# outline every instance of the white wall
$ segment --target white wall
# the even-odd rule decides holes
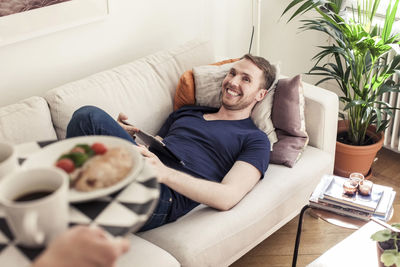
[[[275,0],[271,1],[265,0],[261,0],[261,29],[260,54],[274,63],[280,62],[281,73],[285,75],[290,76],[308,72],[313,66],[315,62],[311,61],[312,57],[320,51],[316,47],[324,44],[329,39],[324,35],[311,31],[300,31],[298,28],[301,24],[298,17],[287,24],[287,21],[295,9],[281,18],[282,13],[291,0]],[[313,84],[319,79],[315,76],[303,75],[303,80]],[[314,14],[312,13],[307,13],[301,16],[301,19],[311,18]],[[324,84],[321,86],[329,89],[329,85]]]
[[[253,4],[256,0],[136,0],[109,0],[110,14],[105,20],[72,28],[10,45],[0,47],[0,107],[33,95],[41,95],[48,90],[66,83],[115,66],[120,65],[154,52],[176,46],[194,38],[204,38],[212,40],[217,60],[238,57],[248,52],[250,42],[253,19]],[[302,32],[298,30],[299,22],[286,23],[288,16],[280,19],[281,14],[290,0],[261,0],[261,23],[260,54],[273,62],[281,62],[281,72],[289,76],[307,72],[312,66],[311,58],[318,52],[317,45],[321,45],[326,38],[313,32]],[[317,79],[304,75],[304,80],[312,83]],[[253,41],[252,53],[257,51]]]
[[[240,56],[247,52],[251,35],[252,17],[252,1],[236,0],[145,0],[109,0],[110,10],[110,15],[104,20],[16,43],[0,47],[0,107],[33,95],[41,95],[49,89],[86,76],[133,60],[151,53],[178,45],[195,38],[202,38],[211,39],[214,43],[216,59],[220,59]]]

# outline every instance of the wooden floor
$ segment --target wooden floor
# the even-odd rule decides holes
[[[298,221],[298,216],[297,216],[283,227],[265,240],[233,264],[230,266],[237,267],[262,267],[260,266],[276,267],[291,266]],[[328,249],[348,236],[354,231],[336,226],[319,219],[312,217],[306,212],[304,219],[298,258],[297,266],[301,267],[307,265],[324,253]],[[381,149],[377,156],[377,159],[373,165],[373,176],[371,180],[376,183],[393,187],[397,193],[394,204],[395,213],[390,221],[391,223],[400,222],[400,154],[386,149]]]

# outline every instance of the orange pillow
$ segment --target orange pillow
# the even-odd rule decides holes
[[[195,84],[194,80],[193,71],[191,70],[186,70],[180,78],[175,92],[174,99],[174,111],[185,105],[194,105],[196,101],[195,96]],[[234,62],[235,62],[241,59],[229,59],[227,60],[226,60],[211,64],[211,65],[215,65],[217,66]]]

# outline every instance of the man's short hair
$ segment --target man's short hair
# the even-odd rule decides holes
[[[269,61],[262,57],[256,56],[250,54],[246,54],[240,59],[247,59],[253,62],[257,67],[263,71],[264,81],[264,83],[260,85],[262,87],[259,89],[269,89],[274,81],[275,80],[276,72],[275,68],[269,63]]]

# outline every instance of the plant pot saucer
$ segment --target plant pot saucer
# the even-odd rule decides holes
[[[368,172],[364,177],[367,181],[368,180],[372,177],[372,168],[370,168]]]
[[[368,172],[364,177],[366,180],[370,180],[370,179],[372,176],[372,168],[370,168]],[[341,176],[340,174],[337,174],[333,173],[336,175]]]

